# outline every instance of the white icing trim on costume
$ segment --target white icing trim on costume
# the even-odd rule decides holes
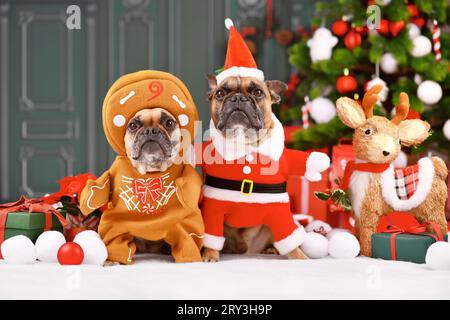
[[[94,190],[92,189],[96,188],[100,190],[104,189],[106,185],[109,181],[109,179],[107,179],[103,185],[102,187],[96,186],[91,186],[90,190],[90,194],[86,202],[86,206],[90,209],[92,210],[96,210],[97,209],[96,207],[92,207],[90,206],[90,202],[94,194]]]
[[[412,196],[406,200],[400,200],[395,189],[395,180],[393,167],[391,166],[381,174],[381,180],[382,194],[385,201],[396,211],[408,211],[420,205],[427,197],[431,189],[434,176],[434,168],[431,158],[423,158],[418,161],[419,171],[419,179],[417,188]]]
[[[263,71],[256,68],[252,68],[235,66],[230,68],[226,69],[221,72],[216,76],[216,80],[218,85],[224,80],[229,77],[250,77],[255,78],[261,81],[264,81],[264,75]]]
[[[289,203],[289,196],[287,192],[283,193],[252,193],[249,195],[243,194],[238,191],[217,188],[206,185],[203,186],[203,197],[219,200],[242,203],[260,203],[264,204],[273,203]]]
[[[184,109],[186,108],[186,104],[174,94],[173,96],[172,94],[172,99],[177,103],[178,103],[181,108]]]
[[[280,122],[272,112],[272,119],[274,123],[270,138],[267,139],[258,145],[257,146],[237,145],[234,141],[228,142],[223,136],[221,132],[216,129],[213,120],[210,121],[210,135],[213,144],[218,153],[221,155],[224,160],[229,161],[236,160],[246,156],[254,152],[270,157],[273,160],[278,161],[280,158],[284,150],[284,130]]]
[[[203,245],[204,247],[219,251],[222,250],[225,241],[225,237],[216,236],[209,234],[205,233],[204,236],[203,241]]]
[[[274,242],[273,244],[280,254],[281,255],[285,255],[289,253],[296,248],[297,248],[304,242],[306,235],[306,233],[303,227],[304,226],[299,226],[298,228],[294,230],[292,234],[285,238],[281,240]]]
[[[132,91],[129,92],[128,95],[123,98],[119,100],[119,102],[121,105],[125,104],[128,100],[136,94],[136,92],[132,90]]]
[[[320,173],[326,170],[330,167],[330,158],[325,153],[317,152],[312,152],[308,157],[306,163],[306,169],[305,176],[308,180],[313,182],[315,181],[319,181],[323,178]]]

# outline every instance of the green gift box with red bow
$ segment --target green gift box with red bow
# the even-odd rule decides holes
[[[425,258],[428,248],[437,241],[448,241],[447,235],[443,235],[441,231],[437,225],[432,224],[435,233],[430,233],[426,232],[426,224],[423,225],[411,227],[407,229],[403,229],[393,226],[388,226],[383,232],[372,234],[372,257],[387,260],[406,261],[421,264],[425,263]]]

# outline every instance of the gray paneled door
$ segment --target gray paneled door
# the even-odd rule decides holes
[[[206,86],[205,76],[223,65],[227,33],[223,26],[223,19],[227,16],[233,17],[238,25],[249,16],[258,17],[266,0],[40,0],[0,0],[0,201],[14,200],[21,194],[31,197],[38,196],[57,190],[56,180],[64,176],[90,171],[98,175],[108,166],[114,156],[104,138],[101,122],[101,107],[103,98],[108,88],[116,78],[123,74],[143,69],[158,69],[172,72],[184,80],[194,96],[202,119],[208,121],[209,111],[205,100]],[[272,39],[266,39],[258,59],[268,76],[285,79],[290,72],[283,49]],[[281,23],[288,27],[311,11],[312,5],[308,0],[278,0],[273,2]],[[66,27],[67,7],[75,4],[81,8],[81,30],[70,30]]]

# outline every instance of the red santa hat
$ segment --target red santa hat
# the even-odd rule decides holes
[[[255,61],[247,45],[241,35],[236,29],[231,19],[228,18],[224,20],[226,28],[230,30],[230,34],[229,38],[225,64],[222,71],[216,77],[218,85],[219,84],[228,77],[254,77],[261,81],[264,81],[264,73],[258,69]]]

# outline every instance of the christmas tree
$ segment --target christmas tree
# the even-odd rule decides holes
[[[288,49],[289,61],[297,72],[290,78],[286,104],[281,107],[280,116],[282,120],[303,119],[304,128],[294,134],[293,148],[304,149],[319,148],[336,144],[341,137],[350,136],[351,131],[343,125],[335,115],[334,101],[341,96],[349,96],[356,100],[361,99],[367,89],[379,82],[385,86],[376,110],[379,114],[390,115],[402,91],[409,95],[411,105],[410,118],[420,117],[431,124],[432,134],[423,146],[415,150],[419,152],[430,148],[448,154],[450,147],[450,95],[449,59],[450,55],[450,36],[445,31],[448,23],[447,0],[417,0],[413,1],[397,0],[360,1],[356,0],[339,0],[316,4],[316,16],[313,20],[310,34],[303,32]],[[313,119],[309,126],[309,116]]]

